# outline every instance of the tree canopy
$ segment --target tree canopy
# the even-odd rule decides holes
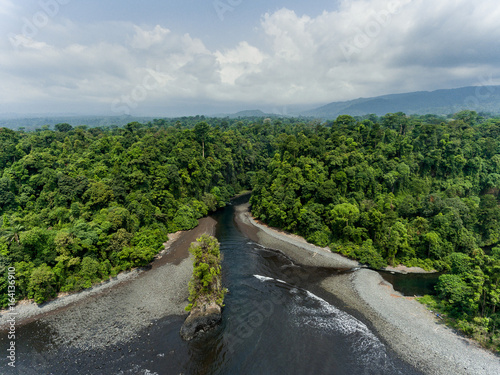
[[[303,236],[309,241],[378,268],[388,264],[402,264],[444,271],[435,293],[442,308],[458,320],[463,330],[495,345],[499,344],[500,258],[500,120],[470,111],[464,111],[447,118],[432,115],[407,117],[404,113],[360,117],[344,116],[325,122],[296,118],[263,118],[218,119],[201,116],[128,123],[124,128],[75,126],[65,123],[28,132],[0,128],[0,286],[2,306],[7,306],[7,267],[16,267],[17,299],[31,298],[40,303],[60,292],[80,290],[127,269],[148,265],[162,247],[169,233],[197,226],[197,219],[225,205],[232,196],[244,189],[252,189],[251,205],[253,214],[266,223]]]

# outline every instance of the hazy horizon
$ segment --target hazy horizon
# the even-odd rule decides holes
[[[201,114],[210,115],[256,109],[271,113],[286,114],[314,108],[328,103],[391,94],[499,84],[500,30],[497,25],[500,9],[492,0],[477,2],[444,0],[440,2],[404,0],[398,1],[372,0],[317,1],[311,4],[294,1],[194,0],[177,3],[153,0],[146,4],[133,4],[112,0],[105,3],[89,0],[84,3],[70,0],[54,0],[26,1],[0,0],[0,114],[62,114],[114,116],[126,115],[170,117]]]

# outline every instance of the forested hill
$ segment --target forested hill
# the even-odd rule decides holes
[[[496,114],[500,114],[500,86],[472,86],[454,89],[443,89],[429,92],[425,91],[386,95],[368,98],[361,98],[353,100],[340,102],[333,102],[312,110],[300,113],[305,116],[312,116],[327,119],[335,118],[340,115],[345,114],[356,116],[361,116],[369,114],[383,115],[387,113],[402,111],[408,114],[432,114],[445,115],[473,108],[477,112],[484,112]]]
[[[355,118],[343,115],[333,121],[304,123],[299,119],[199,119],[156,120],[144,124],[130,123],[123,128],[86,127],[57,124],[54,130],[27,132],[0,128],[0,213],[2,217],[0,244],[0,286],[2,307],[8,304],[7,286],[9,265],[16,268],[16,298],[33,298],[40,303],[61,291],[80,290],[129,268],[149,264],[171,231],[195,227],[199,218],[224,205],[230,197],[244,189],[253,189],[251,201],[254,215],[271,225],[302,235],[310,241],[359,260],[377,268],[387,263],[413,265],[445,271],[438,286],[438,302],[458,323],[461,329],[488,345],[499,346],[500,300],[500,118],[481,118],[475,112],[465,111],[448,120],[435,116],[407,116],[401,113]]]

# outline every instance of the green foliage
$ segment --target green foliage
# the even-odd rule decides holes
[[[67,132],[73,129],[73,128],[70,124],[66,123],[59,123],[54,126],[55,130],[61,132]]]
[[[451,305],[456,307],[458,310],[462,310],[467,307],[470,297],[472,292],[465,281],[458,275],[452,274],[447,274],[440,276],[439,281],[436,287],[439,297],[444,300]]]
[[[426,305],[430,308],[432,309],[436,309],[439,304],[439,300],[434,296],[429,295],[425,295],[421,297],[417,297],[417,300],[421,303]]]
[[[14,208],[16,201],[13,191],[12,181],[8,178],[0,178],[0,214],[7,211],[10,208]]]
[[[216,303],[222,306],[226,289],[222,287],[221,278],[221,260],[218,240],[211,236],[205,234],[200,237],[190,246],[189,250],[194,257],[193,264],[193,274],[189,284],[189,299],[190,303],[186,308],[187,311],[203,303]]]
[[[78,290],[131,267],[147,265],[161,248],[167,232],[193,228],[200,217],[223,206],[235,192],[252,188],[252,214],[268,224],[296,233],[321,246],[330,245],[331,249],[377,268],[389,263],[447,271],[438,287],[442,309],[459,321],[464,330],[493,344],[499,339],[500,267],[500,119],[482,117],[472,111],[463,111],[447,119],[434,116],[407,116],[402,113],[363,117],[343,116],[323,124],[290,118],[272,121],[260,119],[212,119],[201,116],[177,119],[158,119],[147,124],[131,123],[123,128],[89,128],[58,123],[55,131],[17,132],[0,128],[0,213],[3,217],[0,238],[0,267],[15,264],[20,298],[34,297],[41,301],[59,291]],[[200,266],[197,270],[201,287],[207,287],[214,282],[212,267]],[[5,279],[0,278],[0,296],[6,292]]]
[[[41,302],[61,291],[76,291],[90,286],[123,270],[148,265],[162,248],[168,232],[190,229],[197,225],[198,219],[223,206],[235,192],[251,187],[249,172],[264,169],[272,149],[271,140],[261,134],[262,123],[232,126],[228,123],[222,128],[212,119],[194,117],[174,120],[156,120],[148,124],[132,123],[123,128],[88,128],[84,126],[75,127],[65,123],[56,125],[54,131],[46,129],[40,132],[17,132],[0,127],[0,213],[2,220],[0,231],[0,267],[15,265],[18,279],[18,299],[31,297]],[[0,303],[5,306],[6,282],[0,277]]]
[[[368,264],[371,267],[375,269],[379,269],[387,266],[387,263],[380,253],[379,254],[373,245],[373,240],[369,239],[364,241],[362,246],[355,250],[355,257],[362,263]]]
[[[431,259],[409,258],[407,259],[403,259],[402,264],[408,267],[419,267],[427,271],[443,270],[442,269],[442,268],[437,266],[435,261],[434,263]]]
[[[41,303],[51,297],[55,296],[54,281],[55,283],[55,275],[50,266],[43,264],[42,265],[34,269],[31,273],[28,286],[29,290],[28,297],[34,299],[36,303]]]
[[[81,262],[80,268],[80,272],[79,272],[83,279],[90,282],[91,283],[99,280],[99,273],[100,265],[98,261],[90,257],[84,257]]]
[[[270,225],[302,235],[309,241],[322,246],[329,243],[332,250],[356,259],[377,269],[389,263],[451,272],[441,277],[437,290],[443,309],[468,324],[482,329],[470,331],[493,339],[500,336],[498,328],[500,291],[499,271],[500,215],[500,119],[485,120],[472,111],[462,111],[449,120],[415,116],[409,117],[402,113],[388,114],[380,118],[373,116],[368,120],[341,115],[326,128],[301,126],[285,128],[274,140],[277,151],[267,167],[267,173],[256,172],[253,176],[252,213],[258,218]],[[491,255],[484,254],[480,248],[491,249]]]
[[[197,224],[196,211],[188,205],[182,205],[177,211],[173,219],[173,225],[171,229],[174,231],[179,230],[188,230],[194,228]]]

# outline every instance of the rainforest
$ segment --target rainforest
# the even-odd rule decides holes
[[[500,195],[500,119],[471,111],[463,111],[451,116],[390,114],[355,117],[343,115],[327,122],[302,118],[206,118],[202,116],[155,120],[144,123],[133,122],[123,126],[92,127],[64,123],[29,131],[0,128],[0,304],[4,308],[9,306],[9,270],[16,269],[16,300],[30,299],[40,304],[62,293],[82,290],[132,268],[147,266],[163,247],[170,233],[195,227],[198,219],[222,207],[236,194],[251,189],[251,213],[264,223],[304,237],[310,242],[359,261],[373,269],[400,264],[442,272],[434,294],[420,300],[442,313],[450,324],[494,350],[500,350]]]

